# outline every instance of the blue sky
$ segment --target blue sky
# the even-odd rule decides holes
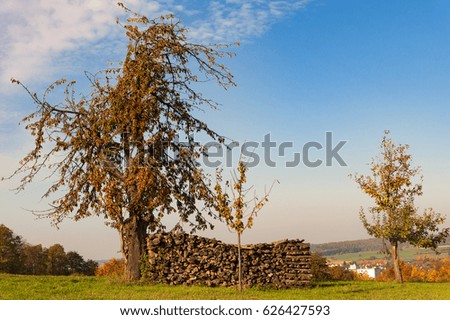
[[[222,104],[220,111],[207,111],[199,115],[219,132],[237,141],[262,141],[268,132],[276,142],[292,141],[296,152],[301,152],[304,144],[312,140],[324,144],[326,131],[333,132],[334,142],[347,141],[340,153],[348,166],[343,167],[334,162],[332,166],[285,168],[283,159],[274,157],[277,163],[275,169],[262,164],[250,171],[250,180],[260,192],[276,178],[281,182],[273,189],[270,201],[255,222],[254,228],[244,235],[245,242],[271,241],[286,238],[302,238],[313,243],[364,238],[368,237],[358,219],[358,209],[371,203],[347,175],[354,172],[369,173],[367,164],[379,151],[378,146],[384,131],[389,128],[394,141],[410,145],[414,163],[422,167],[424,176],[424,195],[416,203],[422,208],[432,207],[444,214],[450,213],[450,125],[450,3],[446,1],[399,1],[317,0],[313,1],[239,0],[217,1],[132,1],[125,2],[133,9],[151,17],[173,11],[189,28],[191,37],[197,41],[231,42],[238,41],[242,44],[235,50],[237,57],[224,62],[230,67],[238,86],[226,92],[210,84],[204,85],[204,93]],[[80,90],[88,90],[83,71],[95,72],[107,66],[107,62],[120,60],[127,42],[115,22],[115,17],[121,14],[114,1],[60,0],[44,1],[8,0],[0,9],[0,26],[4,31],[0,37],[4,46],[0,49],[0,175],[4,176],[13,171],[19,159],[32,145],[32,140],[17,123],[21,117],[31,112],[33,107],[25,93],[7,82],[12,77],[22,80],[38,93],[54,80],[64,77],[78,80]],[[38,201],[43,186],[37,183],[18,195],[8,190],[15,185],[12,181],[0,183],[0,221],[32,243],[62,243],[67,250],[75,250],[90,258],[107,258],[118,255],[119,241],[115,231],[106,227],[100,219],[87,219],[81,222],[65,221],[58,230],[50,226],[48,220],[37,220],[24,209],[45,208],[46,201]],[[215,230],[205,234],[231,242],[235,238],[225,227],[218,224]],[[311,153],[312,157],[324,157],[321,150]]]

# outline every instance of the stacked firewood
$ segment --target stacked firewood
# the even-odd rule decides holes
[[[148,238],[148,262],[146,276],[152,282],[178,285],[234,286],[238,284],[238,251],[236,245],[226,244],[220,241],[179,232],[151,234]],[[311,277],[310,254],[310,245],[302,240],[284,240],[271,243],[248,245],[242,247],[242,265],[244,286],[248,287],[255,286],[270,286],[279,288],[300,287],[309,285]]]

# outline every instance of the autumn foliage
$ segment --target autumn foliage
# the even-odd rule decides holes
[[[411,263],[400,262],[402,276],[405,281],[430,282],[450,282],[450,258],[436,259],[432,259],[425,257],[423,257]],[[384,281],[390,281],[395,279],[393,268],[389,267],[377,277],[377,280]]]
[[[328,280],[336,281],[363,280],[358,278],[358,274],[352,271],[348,270],[343,266],[329,266],[326,258],[317,253],[313,253],[311,256],[311,271],[314,281],[330,281]]]
[[[55,244],[47,248],[41,244],[35,245],[25,242],[21,236],[17,235],[10,229],[4,225],[0,223],[0,273],[22,274],[33,275],[93,275],[98,265],[94,260],[86,260],[78,253],[74,251],[66,252],[64,248],[61,244]]]
[[[413,167],[411,155],[407,153],[408,145],[397,145],[388,137],[389,131],[386,131],[381,143],[381,155],[370,163],[371,175],[353,175],[354,179],[364,193],[370,196],[376,204],[369,208],[369,216],[361,207],[360,218],[369,235],[388,241],[391,247],[388,253],[392,256],[393,269],[396,281],[400,283],[403,282],[398,249],[401,243],[409,243],[417,247],[436,249],[439,243],[445,242],[450,233],[450,228],[438,229],[445,221],[445,217],[430,208],[420,214],[414,202],[415,198],[422,195],[422,180],[419,167]]]
[[[95,273],[96,276],[123,276],[124,272],[125,266],[123,259],[114,259],[114,258],[109,261],[103,264],[99,267],[97,269]]]
[[[221,59],[236,55],[227,51],[229,45],[196,44],[187,39],[186,30],[172,14],[154,19],[133,12],[119,3],[129,16],[123,28],[128,42],[126,54],[122,61],[103,71],[88,76],[91,86],[88,94],[76,92],[74,81],[58,80],[41,94],[34,93],[18,80],[12,81],[23,87],[35,106],[35,111],[24,118],[22,122],[35,140],[34,146],[20,162],[19,167],[9,178],[20,176],[20,183],[16,190],[22,190],[42,173],[53,182],[42,197],[51,199],[48,208],[38,214],[58,224],[67,218],[78,220],[93,216],[105,217],[107,224],[118,231],[125,264],[125,276],[130,282],[141,278],[140,260],[146,253],[146,237],[148,233],[164,229],[163,217],[178,215],[177,227],[194,231],[214,227],[208,218],[215,217],[211,210],[214,200],[212,186],[198,159],[206,152],[206,148],[194,140],[194,134],[204,135],[214,141],[223,143],[225,138],[209,128],[207,124],[193,115],[199,110],[218,107],[218,103],[204,96],[198,89],[204,82],[215,81],[222,89],[235,86],[232,75]]]

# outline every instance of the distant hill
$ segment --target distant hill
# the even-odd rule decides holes
[[[311,244],[311,251],[318,253],[323,256],[332,256],[341,254],[352,253],[364,252],[371,251],[383,251],[383,243],[381,239],[371,238],[372,239],[353,240],[349,241],[333,242],[318,244]],[[405,244],[400,246],[400,248],[404,249],[413,247],[410,245]],[[450,245],[450,236],[446,241],[443,245]]]
[[[353,240],[349,241],[333,242],[318,244],[311,244],[311,251],[319,254],[323,256],[332,256],[338,254],[350,253],[354,253],[368,251],[381,251],[383,248],[382,239],[371,238],[373,239]]]

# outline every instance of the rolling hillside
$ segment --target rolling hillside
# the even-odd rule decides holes
[[[383,251],[383,244],[381,239],[370,239],[356,240],[348,241],[334,242],[319,244],[311,244],[311,251],[319,254],[333,261],[348,261],[346,262],[362,260],[379,260],[386,259],[386,255]],[[410,261],[414,260],[419,256],[430,255],[428,256],[439,258],[450,256],[450,239],[447,239],[446,243],[442,244],[437,250],[441,253],[437,255],[430,249],[417,248],[406,244],[400,246],[400,256],[405,261]]]

